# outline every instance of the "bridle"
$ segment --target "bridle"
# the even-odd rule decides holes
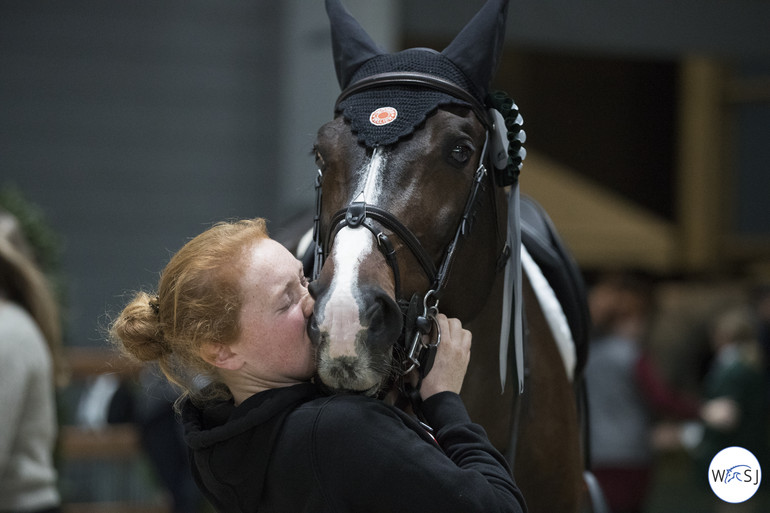
[[[375,236],[380,250],[393,271],[396,297],[406,321],[402,337],[407,354],[402,377],[418,367],[420,381],[430,371],[440,340],[440,332],[437,319],[439,300],[444,289],[459,241],[470,232],[480,192],[490,178],[485,164],[489,161],[495,184],[500,187],[510,186],[508,197],[508,215],[503,248],[497,260],[497,270],[505,268],[499,354],[499,372],[501,388],[505,390],[509,344],[513,342],[519,395],[524,391],[524,372],[521,240],[518,176],[526,152],[521,148],[526,136],[521,127],[523,123],[516,104],[504,93],[490,94],[485,102],[491,104],[489,109],[468,92],[450,81],[430,74],[414,72],[388,72],[367,77],[349,86],[340,94],[335,105],[335,113],[341,101],[353,94],[370,88],[388,86],[419,86],[448,94],[467,103],[486,130],[484,145],[463,214],[453,237],[438,267],[414,234],[389,212],[356,199],[332,216],[327,234],[321,234],[321,217],[323,173],[320,168],[315,181],[316,205],[313,229],[314,255],[313,280],[318,278],[325,257],[337,233],[344,227],[368,229]],[[394,247],[384,229],[399,237],[421,265],[430,286],[421,301],[417,294],[407,301],[401,295],[400,274]],[[426,344],[422,339],[435,326],[436,338]],[[415,407],[417,394],[413,390],[407,393]]]
[[[343,90],[337,100],[336,105],[353,94],[370,88],[397,85],[421,86],[447,93],[469,104],[477,117],[486,128],[485,141],[461,218],[453,236],[438,266],[414,234],[390,212],[362,201],[355,200],[332,215],[326,235],[321,233],[321,216],[323,173],[319,168],[315,183],[316,205],[314,220],[313,237],[315,244],[313,279],[317,279],[324,260],[338,232],[343,228],[357,229],[363,227],[371,232],[393,273],[395,285],[395,294],[402,312],[407,318],[403,339],[411,338],[411,342],[406,348],[403,375],[418,367],[421,377],[429,372],[440,338],[440,333],[436,319],[439,301],[446,285],[448,277],[460,240],[470,233],[480,194],[485,186],[488,175],[486,165],[489,134],[492,124],[486,109],[474,96],[451,82],[430,74],[411,72],[389,72],[366,77]],[[428,290],[422,298],[416,295],[409,300],[402,298],[400,273],[394,247],[386,230],[400,239],[420,265],[429,285]],[[422,340],[422,335],[429,333],[432,327],[436,328],[436,341],[426,344]],[[501,258],[503,266],[510,251],[507,245]],[[408,315],[414,309],[422,305],[422,314]],[[409,326],[412,316],[414,326]]]

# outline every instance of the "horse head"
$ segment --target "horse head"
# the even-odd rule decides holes
[[[399,343],[409,303],[427,308],[441,301],[441,311],[468,321],[481,309],[501,266],[498,262],[506,244],[504,192],[486,171],[492,156],[490,137],[495,123],[484,101],[501,51],[507,8],[506,0],[490,0],[443,52],[417,48],[391,54],[381,50],[337,0],[327,0],[336,69],[342,92],[335,107],[336,118],[319,129],[314,151],[319,172],[315,240],[324,265],[309,289],[316,300],[314,318],[309,330],[317,349],[319,378],[330,389],[377,395],[403,370],[407,348]],[[454,268],[463,272],[463,281],[449,279]]]

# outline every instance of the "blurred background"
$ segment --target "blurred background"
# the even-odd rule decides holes
[[[48,225],[65,323],[65,343],[73,370],[73,382],[61,398],[63,495],[73,511],[168,511],[170,499],[157,470],[141,450],[140,438],[132,424],[151,377],[114,356],[105,339],[105,327],[136,289],[154,289],[160,269],[185,241],[222,218],[268,217],[272,234],[288,240],[310,226],[315,170],[311,150],[317,128],[330,119],[338,89],[333,67],[328,24],[321,0],[135,1],[130,2],[5,0],[0,5],[0,189],[8,200],[25,203]],[[649,280],[656,306],[647,345],[672,387],[698,394],[708,357],[708,322],[715,312],[735,303],[755,306],[763,285],[770,282],[770,29],[770,2],[759,0],[688,0],[616,1],[512,0],[505,49],[494,87],[508,92],[517,101],[526,122],[528,156],[521,175],[522,189],[545,206],[592,287],[607,272],[630,272]],[[348,0],[344,2],[381,46],[392,51],[417,45],[443,49],[483,3],[479,0]],[[710,504],[702,491],[691,489],[681,450],[666,450],[658,454],[659,469],[645,511],[697,511],[681,505]]]

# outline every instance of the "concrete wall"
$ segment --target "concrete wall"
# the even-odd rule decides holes
[[[332,117],[333,102],[339,90],[333,70],[328,24],[322,2],[245,0],[223,2],[200,0],[105,2],[96,0],[42,1],[11,0],[0,3],[0,187],[12,183],[41,208],[65,242],[64,263],[68,292],[68,344],[101,345],[108,320],[136,289],[156,287],[159,271],[182,244],[214,222],[231,217],[267,216],[273,229],[313,204],[314,163],[310,152],[317,128]],[[378,2],[374,10],[359,0],[348,4],[364,20],[373,17],[372,32],[386,46],[392,46],[394,2]]]

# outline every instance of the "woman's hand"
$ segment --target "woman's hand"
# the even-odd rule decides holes
[[[471,332],[462,328],[461,320],[454,318],[449,319],[443,314],[437,314],[437,320],[441,335],[441,340],[437,348],[437,352],[433,366],[422,382],[420,389],[420,395],[423,400],[439,392],[450,391],[459,394],[462,386],[469,362],[472,336]]]

